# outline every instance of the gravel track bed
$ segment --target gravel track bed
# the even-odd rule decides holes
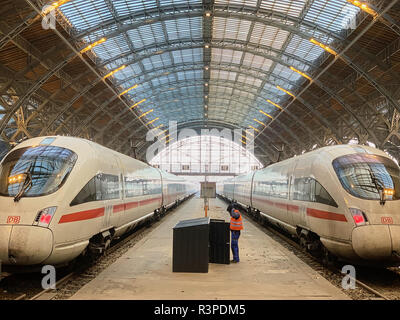
[[[114,243],[107,253],[99,258],[94,262],[90,264],[85,263],[80,265],[76,265],[65,268],[61,268],[57,269],[57,281],[61,279],[73,271],[74,274],[72,277],[58,286],[55,290],[51,290],[52,295],[51,299],[57,300],[68,299],[86,284],[98,276],[98,274],[114,262],[138,242],[145,237],[160,224],[166,215],[173,214],[176,208],[171,208],[161,220],[143,224],[114,242]],[[14,300],[18,297],[24,294],[26,295],[25,300],[32,298],[37,294],[43,291],[41,284],[42,278],[45,276],[39,272],[9,274],[3,273],[0,282],[0,300]]]
[[[338,288],[345,294],[354,300],[383,300],[383,299],[365,288],[356,283],[356,289],[343,289],[342,284],[343,277],[347,274],[342,274],[340,271],[345,264],[340,262],[336,264],[331,268],[324,266],[321,261],[303,250],[296,241],[289,236],[267,222],[260,223],[260,222],[243,210],[242,212],[247,216],[249,221],[262,230],[269,236],[287,249],[326,279]],[[375,268],[359,266],[355,266],[356,270],[356,279],[362,282],[382,294],[389,299],[400,300],[400,268]],[[295,241],[297,245],[291,244]]]
[[[107,254],[101,257],[91,264],[87,265],[74,266],[73,268],[67,268],[57,269],[57,279],[61,279],[72,271],[74,274],[70,279],[58,286],[57,290],[52,290],[52,295],[51,299],[58,300],[68,299],[85,285],[100,274],[103,270],[109,266],[158,226],[164,219],[148,224],[144,224],[123,237],[113,245]],[[322,277],[330,282],[352,299],[357,300],[372,300],[381,299],[373,293],[357,284],[355,289],[348,289],[346,290],[342,288],[342,280],[345,275],[340,273],[343,264],[338,264],[333,268],[327,268],[320,261],[301,249],[291,243],[292,239],[285,239],[286,235],[280,233],[277,236],[275,228],[268,224],[261,224],[252,217],[246,214],[250,222],[260,229],[277,242],[295,255],[313,269]],[[389,299],[400,300],[400,268],[373,268],[356,266],[356,278],[384,295]],[[41,286],[41,281],[44,275],[39,272],[34,273],[6,275],[0,282],[0,300],[13,300],[25,293],[26,295],[25,299],[29,299],[43,290]],[[173,214],[175,207],[167,212],[167,214]]]

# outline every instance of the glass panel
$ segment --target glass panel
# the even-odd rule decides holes
[[[307,201],[311,201],[311,185],[312,179],[307,177],[308,178],[298,178],[294,180],[292,192],[293,192],[293,199],[296,200]]]
[[[119,177],[114,175],[104,174],[101,177],[102,196],[102,200],[120,199],[119,191],[120,190]]]
[[[27,179],[31,180],[31,186],[27,188],[22,197],[33,197],[47,195],[57,191],[66,181],[77,159],[77,155],[72,151],[64,148],[53,146],[39,146],[37,147],[27,147],[18,149],[12,152],[5,158],[0,167],[0,194],[4,196],[16,196],[20,190],[24,185],[30,183]]]
[[[70,204],[72,206],[76,205],[93,201],[99,200],[96,193],[96,177],[94,177],[86,184]]]
[[[352,154],[336,158],[332,163],[336,173],[344,189],[352,195],[360,198],[374,200],[380,200],[380,192],[383,192],[383,189],[390,189],[394,191],[394,195],[387,195],[385,200],[398,200],[400,197],[400,172],[399,168],[391,159],[377,155],[363,154]]]
[[[316,202],[332,206],[337,207],[339,207],[338,206],[334,200],[326,190],[318,181],[314,180],[313,200],[315,202]]]

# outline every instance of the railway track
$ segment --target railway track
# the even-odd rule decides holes
[[[86,262],[68,269],[57,269],[57,280],[55,284],[55,289],[47,289],[43,290],[41,286],[41,280],[43,276],[40,272],[29,274],[4,274],[4,278],[0,282],[0,300],[53,300],[66,299],[71,296],[87,283],[96,277],[103,270],[116,260],[161,223],[163,219],[156,221],[152,220],[139,226],[113,243],[111,247],[107,250],[106,254],[91,263]],[[167,212],[165,216],[174,212],[176,207],[172,207]]]
[[[72,290],[68,286],[79,288],[86,284],[88,282],[96,277],[98,273],[102,271],[109,263],[110,258],[117,252],[132,241],[141,239],[143,237],[143,233],[148,233],[148,229],[154,227],[154,225],[149,226],[144,226],[140,229],[128,235],[110,247],[105,255],[96,260],[92,265],[82,266],[78,267],[79,270],[73,271],[69,273],[56,282],[55,287],[57,289],[45,289],[36,294],[28,300],[51,300],[55,299],[59,296],[61,291],[69,290],[72,295]],[[25,297],[21,296],[21,299],[26,299],[26,294]],[[74,285],[77,281],[80,285]],[[96,268],[96,272],[92,271]]]
[[[318,271],[322,272],[325,268],[327,272],[328,270],[341,279],[345,276],[341,273],[341,268],[336,266],[337,267],[328,267],[324,266],[320,260],[304,250],[298,243],[293,240],[282,234],[278,231],[271,227],[265,226],[263,227],[269,230],[268,231],[272,233],[289,244],[294,247],[308,257],[313,262],[312,267]],[[369,285],[357,279],[354,279],[355,283],[372,294],[378,298],[385,300],[390,300],[385,294],[373,288]],[[348,296],[349,294],[348,290],[353,290],[349,289],[345,290],[340,287]]]
[[[356,289],[344,289],[342,286],[342,280],[345,275],[341,272],[343,265],[337,264],[330,266],[325,266],[320,259],[314,256],[303,248],[299,243],[295,241],[289,236],[279,230],[269,223],[264,218],[262,223],[256,220],[253,216],[248,214],[247,211],[242,209],[241,211],[251,221],[275,240],[282,244],[321,275],[340,289],[351,298],[357,300],[400,300],[400,268],[371,268],[357,267],[357,271],[355,281],[356,285]],[[393,285],[393,280],[396,280],[397,284]]]

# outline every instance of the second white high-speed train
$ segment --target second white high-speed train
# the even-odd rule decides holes
[[[368,264],[384,266],[400,265],[400,170],[397,164],[384,152],[374,148],[358,145],[336,145],[322,148],[269,166],[246,175],[242,175],[218,185],[217,192],[227,199],[238,203],[260,218],[265,218],[299,238],[302,244],[307,248],[314,251],[321,250],[324,254],[361,264]]]
[[[167,208],[183,200],[195,192],[195,186],[178,177],[85,139],[70,137],[54,136],[56,137],[39,137],[27,140],[18,145],[6,155],[0,164],[0,260],[2,265],[29,266],[48,264],[57,266],[67,263],[82,254],[103,251],[108,247],[111,240],[133,228],[145,218],[162,215]]]

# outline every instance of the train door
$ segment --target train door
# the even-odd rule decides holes
[[[157,169],[158,172],[160,177],[161,193],[161,205],[162,207],[166,205],[166,201],[167,187],[166,179],[164,179],[162,172],[160,169]]]
[[[279,172],[276,173],[278,178],[279,185],[279,192],[278,194],[280,198],[278,199],[276,204],[278,207],[282,221],[283,221],[291,225],[293,224],[292,209],[290,202],[290,195],[289,191],[291,174],[293,168],[291,164],[287,165],[283,165],[279,168]]]
[[[293,225],[296,226],[307,227],[308,223],[307,218],[307,207],[308,203],[305,197],[309,196],[304,188],[304,179],[307,179],[310,175],[311,165],[310,161],[300,161],[296,160],[293,169],[291,176],[290,183],[290,200],[292,211]]]
[[[107,167],[107,173],[103,173],[102,178],[102,194],[104,205],[105,210],[102,222],[102,228],[107,229],[111,227],[115,227],[119,226],[119,222],[122,215],[124,215],[124,208],[123,191],[122,184],[123,186],[122,175],[122,165],[119,158],[113,154],[110,159],[106,159],[109,161]]]
[[[297,220],[298,221],[294,221],[296,226],[306,227],[307,225],[306,216],[307,218],[307,206],[304,204],[300,204],[298,211]]]
[[[102,223],[102,230],[107,229],[111,226],[111,218],[113,210],[113,205],[106,202],[105,206],[105,210]]]

